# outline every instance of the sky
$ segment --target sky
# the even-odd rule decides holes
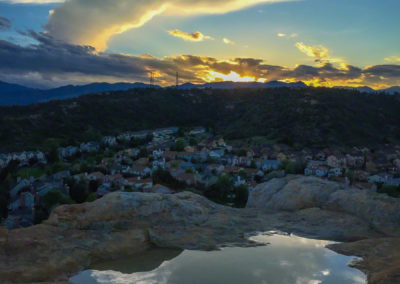
[[[180,82],[200,83],[218,81],[255,81],[264,82],[275,80],[290,82],[301,81],[314,86],[368,86],[378,89],[400,84],[400,16],[400,1],[394,0],[190,0],[0,0],[0,80],[35,87],[47,88],[70,84],[80,84],[103,81],[110,82],[148,82],[151,72],[155,77],[156,84],[165,85],[175,84],[175,73],[179,73]]]

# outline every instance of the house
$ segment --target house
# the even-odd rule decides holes
[[[68,146],[64,148],[59,148],[58,150],[59,156],[61,159],[68,158],[74,156],[80,152],[80,149],[78,147],[72,146]]]
[[[163,157],[167,160],[169,161],[170,160],[175,160],[178,153],[179,152],[173,151],[166,151],[163,153]]]
[[[255,175],[256,177],[257,175],[262,177],[264,174],[261,170],[249,168],[245,168],[240,170],[246,173],[249,180],[250,180],[254,179]]]
[[[112,189],[111,188],[111,184],[109,183],[104,183],[97,189],[96,194],[98,198],[100,198],[110,193]]]
[[[25,179],[24,179],[20,181],[9,191],[10,197],[11,200],[15,199],[18,195],[21,190],[31,185],[31,182],[29,180]]]
[[[116,137],[112,136],[106,136],[102,138],[101,143],[106,146],[112,147],[117,145],[118,144],[117,141]]]
[[[181,162],[179,165],[180,168],[184,170],[192,170],[193,172],[196,171],[196,165],[190,162]]]
[[[338,177],[342,176],[342,169],[340,168],[333,168],[329,169],[328,173],[328,177]]]
[[[282,163],[278,160],[263,160],[261,163],[260,168],[257,164],[257,167],[262,169],[264,171],[278,170],[280,167]]]
[[[193,157],[193,152],[178,152],[176,156],[177,159],[183,159],[181,160],[191,161]]]
[[[149,158],[142,157],[135,161],[135,163],[140,165],[147,166],[149,163]]]
[[[128,178],[126,184],[135,188],[145,190],[152,188],[153,184],[152,179],[148,178],[149,179],[142,179],[139,177],[137,178]]]
[[[205,148],[204,147],[201,151],[193,153],[193,159],[197,160],[195,161],[203,162],[207,161],[207,160],[209,156],[209,150],[208,150]]]
[[[325,177],[328,173],[329,169],[325,164],[324,162],[320,161],[310,161],[304,171],[304,174],[307,175],[311,175],[321,177]]]
[[[23,227],[28,227],[33,225],[34,223],[34,213],[32,209],[24,207],[25,208],[20,208],[14,211],[9,213],[8,217],[4,220],[3,224],[10,229],[15,229]]]
[[[153,150],[152,154],[154,159],[160,159],[163,155],[164,151],[160,149],[156,149],[158,150]]]
[[[325,177],[328,173],[329,168],[325,166],[321,166],[317,167],[317,168],[315,172],[315,175],[319,177]]]
[[[222,162],[230,166],[235,166],[239,164],[239,157],[235,155],[225,155],[222,160]]]
[[[393,176],[391,174],[385,173],[381,173],[379,174],[373,175],[369,177],[367,179],[369,183],[380,183],[384,184],[389,180],[393,179]]]
[[[94,172],[92,173],[91,173],[87,176],[89,180],[90,181],[94,180],[95,181],[103,182],[104,178],[104,174],[101,172]]]
[[[219,164],[209,164],[206,169],[206,171],[207,171],[214,174],[219,175],[222,173],[225,168],[223,165]]]
[[[400,178],[390,178],[392,179],[388,179],[385,183],[385,185],[398,186],[400,186]]]
[[[237,176],[235,182],[234,181],[234,186],[237,187],[241,185],[244,185],[246,182],[247,181],[240,176]]]
[[[111,175],[106,175],[104,178],[104,183],[108,183],[113,184],[117,186],[119,186],[123,185],[125,181],[122,175],[120,174],[115,174]]]
[[[153,130],[152,134],[155,136],[169,136],[173,135],[177,133],[179,129],[178,127],[168,127],[170,128],[165,128],[157,129]]]
[[[226,166],[223,171],[223,173],[232,175],[233,174],[237,174],[240,170],[240,168],[235,166]]]
[[[100,147],[99,143],[95,142],[89,142],[85,143],[81,143],[80,146],[80,151],[84,153],[90,153],[99,151]]]
[[[196,127],[190,131],[189,134],[189,135],[193,135],[194,136],[204,134],[206,133],[206,129],[203,127]]]
[[[24,208],[33,209],[35,205],[35,197],[33,193],[29,192],[21,192],[18,199],[8,205],[8,209],[11,211],[16,211],[17,209]]]
[[[346,166],[346,161],[345,157],[331,155],[327,157],[326,162],[327,165],[332,168],[345,168]]]
[[[158,160],[154,160],[152,163],[152,169],[155,170],[159,168],[164,169],[167,167],[167,162],[166,164],[165,158]]]
[[[250,167],[252,163],[253,159],[249,157],[245,156],[247,157],[239,157],[239,165],[244,166]]]
[[[148,167],[143,165],[138,164],[134,164],[129,168],[128,172],[134,175],[135,175],[139,176],[144,177],[150,174],[151,174],[152,170]]]
[[[66,171],[61,171],[56,173],[51,176],[52,179],[56,181],[61,181],[65,179],[70,177],[71,175],[69,170],[64,170]]]
[[[347,154],[346,157],[346,163],[347,167],[352,168],[361,168],[363,166],[364,162],[364,156],[354,156]]]
[[[209,152],[209,157],[213,159],[219,159],[223,157],[224,153],[224,149],[215,149]]]
[[[180,173],[174,178],[180,182],[184,183],[189,186],[192,185],[194,185],[196,181],[195,175],[193,173],[189,173],[183,172],[185,173]]]
[[[169,170],[169,174],[170,172],[171,176],[175,178],[180,174],[186,172],[182,169],[180,168],[176,168],[172,167]]]

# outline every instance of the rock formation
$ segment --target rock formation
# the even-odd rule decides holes
[[[284,210],[287,211],[296,211],[311,208],[318,208],[325,210],[344,213],[356,217],[366,222],[377,231],[389,236],[395,236],[400,237],[400,203],[399,199],[391,198],[384,194],[380,194],[370,191],[351,188],[346,185],[321,179],[315,177],[293,176],[289,176],[282,179],[274,179],[269,182],[258,185],[250,195],[247,205],[248,208],[255,208],[267,212]]]
[[[309,177],[291,176],[281,179],[275,179],[260,185],[251,193],[247,208],[243,209],[236,209],[215,204],[204,197],[188,192],[173,194],[115,192],[93,202],[75,205],[65,205],[54,209],[48,220],[42,224],[28,228],[15,230],[0,229],[0,283],[24,283],[55,281],[67,281],[68,277],[98,261],[113,259],[145,250],[154,245],[171,248],[211,250],[223,245],[253,245],[247,238],[249,234],[259,231],[277,230],[320,238],[341,241],[357,241],[337,245],[333,249],[356,255],[364,256],[370,261],[360,268],[369,273],[372,284],[375,276],[371,267],[367,265],[371,260],[379,261],[383,253],[396,259],[396,252],[391,251],[391,246],[379,246],[379,254],[366,254],[356,248],[364,248],[365,239],[373,238],[373,244],[378,246],[381,238],[399,236],[398,222],[400,213],[398,200],[381,195],[348,188],[340,184]],[[396,279],[396,268],[400,268],[398,262],[391,262],[397,266],[387,269],[383,283],[395,283],[388,280]],[[385,243],[394,245],[396,238],[390,238]]]

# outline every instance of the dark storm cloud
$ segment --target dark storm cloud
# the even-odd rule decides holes
[[[0,30],[7,30],[11,28],[11,21],[8,19],[4,17],[0,16]]]
[[[400,65],[374,65],[376,66],[371,66],[367,67],[364,71],[365,74],[372,76],[381,76],[389,78],[400,78]]]
[[[223,60],[211,57],[188,55],[181,55],[159,59],[149,55],[135,56],[97,52],[93,47],[69,44],[56,39],[45,33],[39,33],[28,31],[23,34],[33,39],[38,43],[27,46],[21,46],[5,40],[0,40],[0,80],[12,76],[25,76],[25,80],[47,80],[47,82],[54,82],[58,80],[64,84],[68,82],[83,82],[104,80],[112,82],[119,81],[147,81],[150,72],[154,72],[158,83],[166,85],[174,82],[177,70],[181,81],[188,81],[201,84],[208,76],[210,71],[227,75],[234,71],[241,76],[247,76],[269,80],[282,80],[287,79],[296,80],[326,82],[345,82],[350,80],[362,84],[398,84],[400,79],[400,65],[380,65],[370,66],[364,69],[349,65],[345,65],[339,68],[330,63],[326,63],[316,66],[300,65],[294,68],[265,64],[264,60],[253,58],[238,58],[227,60]]]

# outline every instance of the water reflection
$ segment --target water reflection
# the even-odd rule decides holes
[[[177,250],[157,249],[129,258],[100,264],[93,266],[91,270],[84,271],[69,280],[73,283],[81,284],[108,283],[141,283],[145,284],[156,283],[175,283],[179,284],[196,283],[202,284],[207,283],[286,283],[305,284],[328,283],[366,283],[365,277],[360,271],[346,266],[353,258],[337,254],[324,247],[331,242],[325,241],[308,239],[295,236],[275,235],[258,235],[250,239],[270,245],[247,248],[234,247],[210,252],[184,250],[183,252]]]

